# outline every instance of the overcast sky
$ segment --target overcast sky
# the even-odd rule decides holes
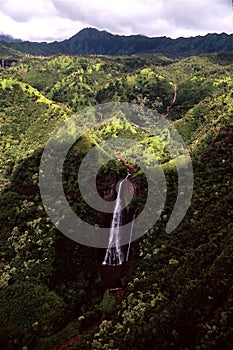
[[[46,41],[63,40],[69,38],[85,27],[94,27],[98,29],[120,34],[143,34],[149,36],[168,36],[174,38],[181,36],[189,36],[204,35],[210,32],[222,33],[220,32],[232,33],[232,0],[226,0],[110,0],[0,0],[0,33],[12,35],[13,37],[25,40],[38,41]]]

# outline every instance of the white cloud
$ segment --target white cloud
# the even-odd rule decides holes
[[[30,21],[31,18],[38,17],[46,17],[56,13],[56,9],[54,8],[53,3],[49,0],[50,1],[44,0],[35,0],[31,1],[29,0],[25,1],[21,0],[0,0],[1,1],[0,6],[1,12],[6,15],[19,22],[26,22]]]
[[[165,35],[170,37],[203,35],[209,32],[232,32],[232,26],[231,5],[230,0],[197,0],[193,1],[181,0],[84,0],[0,0],[0,32],[19,38],[26,40],[43,41],[62,40],[68,38],[76,33],[83,28],[88,26],[107,30],[113,33],[126,34],[142,34],[150,36],[161,36]]]

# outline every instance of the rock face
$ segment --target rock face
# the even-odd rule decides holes
[[[123,285],[122,280],[124,277],[126,273],[126,268],[125,264],[120,265],[116,266],[105,265],[99,264],[99,269],[102,281],[105,288],[108,289],[120,287],[124,286]]]
[[[107,250],[110,248],[102,249],[97,249],[98,263],[98,267],[103,284],[105,289],[118,288],[122,288],[124,284],[124,279],[127,273],[127,265],[130,255],[130,248],[129,243],[128,245],[120,246],[120,250],[122,259],[122,263],[116,265],[112,265],[108,260],[106,261],[106,254],[108,251],[110,255],[115,253]],[[130,221],[130,214],[127,210],[123,210],[121,215],[123,220],[121,224],[124,225],[124,221]],[[120,232],[119,230],[120,235],[125,233],[123,228],[122,230],[120,225]],[[109,236],[112,231],[112,228],[109,228]]]
[[[13,66],[18,64],[18,61],[17,60],[7,59],[1,59],[0,57],[1,67],[2,69],[6,69],[5,68]]]

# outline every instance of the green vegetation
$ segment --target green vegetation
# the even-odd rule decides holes
[[[231,53],[192,57],[174,61],[161,56],[152,55],[112,57],[75,56],[23,57],[17,65],[0,71],[0,134],[1,163],[0,180],[1,271],[0,286],[0,347],[7,350],[28,349],[38,350],[59,349],[63,345],[73,349],[118,349],[205,350],[232,349],[233,329],[232,325],[233,313],[232,275],[233,249],[232,203],[233,95],[233,57]],[[67,199],[73,210],[91,224],[104,225],[110,220],[89,207],[80,194],[77,176],[78,167],[86,153],[94,146],[106,140],[122,137],[137,141],[137,148],[133,151],[150,165],[155,155],[162,164],[167,184],[167,198],[164,210],[153,228],[132,245],[131,269],[128,274],[124,294],[118,302],[105,290],[99,275],[96,250],[76,243],[63,236],[53,225],[43,208],[38,185],[40,158],[48,138],[59,123],[84,107],[110,101],[133,102],[160,112],[164,118],[170,119],[185,141],[192,158],[195,180],[193,198],[184,220],[172,233],[166,234],[165,227],[173,208],[177,193],[177,171],[165,146],[171,132],[165,129],[161,139],[130,123],[126,116],[113,115],[109,121],[101,120],[90,128],[71,148],[64,164],[63,185]],[[129,147],[122,152],[120,159],[110,161],[100,168],[97,178],[98,190],[103,197],[105,189],[114,186],[118,180],[126,176],[125,163],[133,150]],[[145,202],[147,184],[141,168],[136,164],[130,164],[135,172],[131,180],[142,190],[132,203],[141,210]],[[100,158],[107,150],[99,146]],[[106,199],[111,201],[115,195],[114,190]],[[149,123],[142,114],[141,123]]]
[[[9,59],[7,58],[14,59],[18,59],[23,57],[24,55],[23,53],[5,45],[4,43],[0,41],[0,58],[3,59]]]
[[[61,42],[43,43],[28,42],[6,42],[5,46],[13,48],[24,53],[46,56],[58,54],[73,55],[85,54],[89,55],[93,54],[108,55],[126,55],[152,53],[162,54],[171,57],[185,57],[207,53],[216,53],[229,52],[233,51],[232,38],[233,34],[229,35],[225,33],[219,34],[208,34],[203,37],[199,36],[188,38],[182,38],[173,39],[165,37],[160,37],[150,38],[140,35],[122,36],[118,35],[114,35],[105,31],[99,31],[93,28],[85,28],[69,39]]]

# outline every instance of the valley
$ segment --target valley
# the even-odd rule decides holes
[[[229,349],[233,347],[233,293],[232,275],[233,256],[232,225],[233,203],[232,193],[233,119],[233,53],[211,53],[181,58],[155,54],[135,54],[130,56],[76,55],[59,54],[43,56],[16,55],[20,42],[6,52],[8,59],[17,60],[17,64],[0,68],[0,151],[0,206],[1,247],[0,308],[0,347],[7,350],[88,349],[124,350],[133,349],[187,349],[192,350]],[[157,221],[145,234],[132,242],[126,271],[119,278],[114,288],[108,287],[101,277],[100,266],[106,252],[70,239],[61,233],[51,220],[43,205],[39,183],[41,158],[45,147],[55,128],[77,113],[77,130],[82,130],[82,123],[89,126],[74,143],[67,154],[63,167],[62,184],[67,201],[74,212],[93,227],[110,227],[112,216],[108,213],[104,215],[88,205],[81,194],[77,173],[84,158],[97,145],[100,166],[96,180],[99,195],[108,202],[118,199],[116,185],[127,177],[127,166],[133,174],[126,179],[131,181],[135,193],[125,212],[125,220],[132,221],[137,208],[136,216],[144,210],[149,186],[141,164],[153,169],[156,157],[164,174],[167,190],[165,203]],[[171,124],[182,137],[191,157],[194,176],[193,195],[187,212],[181,223],[170,234],[165,230],[176,201],[179,185],[178,172],[174,160],[182,156],[175,142],[172,154],[168,149],[173,135],[171,127],[166,128],[156,137],[156,113]],[[113,111],[110,120],[103,113],[91,114],[85,119],[84,108],[98,107],[110,103],[131,103],[138,114],[138,127],[129,115]],[[103,142],[120,138],[136,141],[136,146],[116,147],[117,158],[102,163],[109,149],[104,147]],[[151,110],[152,114],[140,113],[144,108]],[[91,172],[97,165],[89,162]],[[152,133],[146,126],[154,127]]]

